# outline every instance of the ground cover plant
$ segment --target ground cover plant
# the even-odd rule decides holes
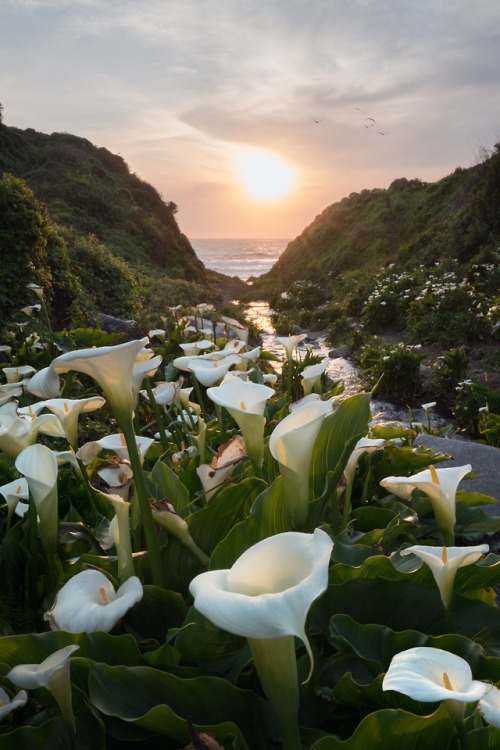
[[[500,617],[495,592],[500,580],[500,563],[496,543],[500,520],[484,510],[497,499],[466,491],[473,466],[439,468],[446,455],[414,444],[415,428],[372,426],[369,391],[345,395],[341,384],[325,381],[325,363],[298,356],[305,335],[281,336],[282,362],[248,342],[248,331],[239,321],[217,313],[210,304],[165,310],[147,336],[123,342],[95,329],[55,333],[44,316],[43,288],[35,286],[36,303],[23,328],[2,347],[4,379],[0,387],[0,493],[5,501],[0,510],[0,736],[3,747],[126,748],[222,748],[238,750],[434,747],[479,749],[500,747]],[[39,316],[36,336],[29,328],[32,314]]]

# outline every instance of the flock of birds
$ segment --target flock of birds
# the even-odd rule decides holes
[[[363,118],[362,124],[365,129],[370,129],[376,126],[377,124],[376,120],[372,116],[367,116]],[[382,131],[377,128],[377,132],[382,136],[386,136],[386,135],[390,134],[390,131]],[[365,114],[360,107],[353,107],[353,109],[357,111],[361,114]],[[321,119],[317,119],[313,117],[313,122],[317,125],[323,121]]]

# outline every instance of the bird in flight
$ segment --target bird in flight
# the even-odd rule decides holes
[[[370,117],[366,117],[365,120],[370,120],[372,123],[372,125],[366,127],[373,127],[373,126],[375,123],[376,122],[374,118]]]
[[[378,132],[380,135],[384,136],[386,135],[391,133],[388,131],[385,132],[379,131]]]
[[[317,119],[313,117],[313,119],[312,117],[314,123],[317,124],[319,124],[322,120]]]

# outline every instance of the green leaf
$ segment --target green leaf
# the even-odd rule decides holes
[[[213,553],[210,562],[210,569],[223,569],[230,568],[243,552],[254,544],[263,539],[291,529],[289,518],[282,490],[281,477],[277,477],[272,484],[257,497],[250,511],[249,517],[232,528],[225,538],[218,544]]]
[[[458,750],[457,734],[453,724],[444,706],[440,706],[438,710],[429,716],[417,716],[401,710],[381,710],[370,714],[363,719],[352,736],[348,740],[343,741],[333,736],[326,737],[314,743],[310,750],[368,750],[422,750],[422,748],[440,748],[440,750]]]
[[[177,512],[184,517],[186,508],[189,504],[189,491],[176,474],[162,461],[158,459],[150,475],[156,487],[155,500],[167,498]]]
[[[89,673],[89,696],[94,707],[104,715],[142,728],[152,735],[167,737],[183,746],[189,742],[187,719],[191,717],[197,731],[209,731],[222,743],[229,734],[236,736],[241,750],[268,750],[268,737],[274,737],[274,723],[269,704],[253,692],[235,687],[226,681],[217,677],[201,677],[186,679],[148,667],[110,667],[103,664],[91,663]]]
[[[192,536],[198,545],[209,555],[237,523],[244,519],[256,498],[265,486],[264,481],[251,477],[224,488],[218,492],[208,505],[194,513],[186,519]]]
[[[315,443],[310,464],[310,481],[313,491],[313,497],[319,497],[323,492],[327,473],[332,472],[337,483],[339,481],[348,459],[358,440],[368,434],[368,424],[371,418],[370,407],[370,393],[361,393],[350,397],[341,402],[334,412],[324,419]]]

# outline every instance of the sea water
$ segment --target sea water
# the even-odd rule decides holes
[[[251,277],[259,276],[269,271],[285,249],[289,241],[288,239],[190,239],[191,244],[197,255],[207,268],[229,276],[236,276],[245,281]]]

